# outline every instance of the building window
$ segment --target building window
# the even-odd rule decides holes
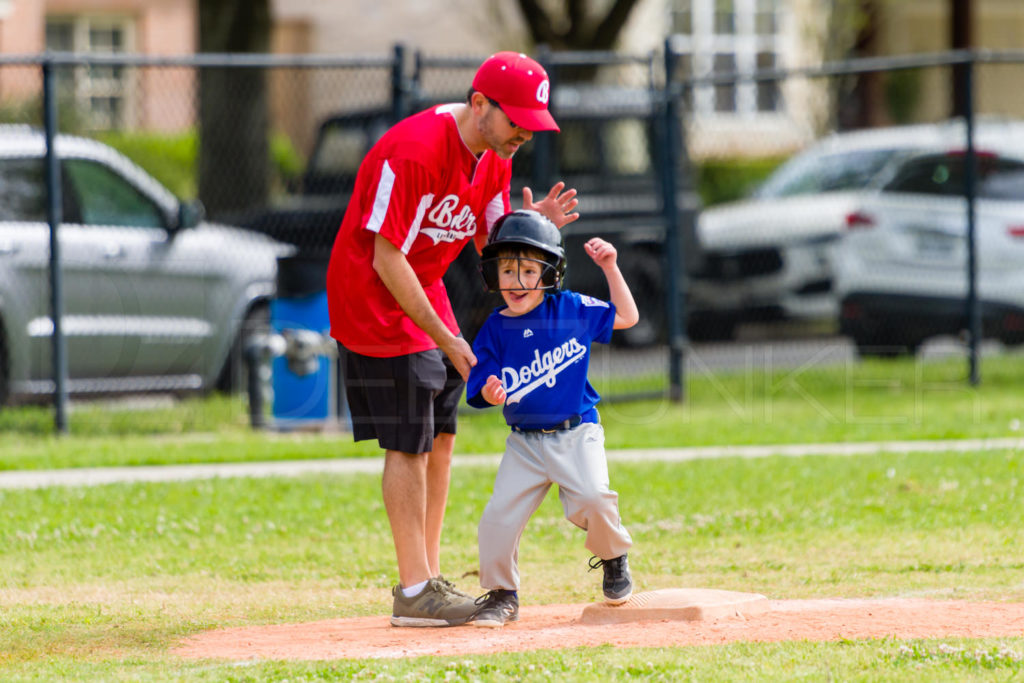
[[[689,105],[695,113],[753,115],[780,111],[783,107],[778,82],[742,80],[742,76],[761,70],[780,68],[782,64],[780,49],[780,0],[670,0],[670,25],[673,31],[672,46],[680,56],[678,63],[680,77],[684,78],[731,74],[739,74],[740,82],[699,86],[690,95]]]
[[[716,0],[714,10],[714,33],[718,35],[733,35],[736,31],[736,20],[733,0]]]
[[[129,68],[114,65],[75,67],[58,74],[58,87],[61,98],[83,117],[81,123],[86,129],[107,130],[125,128],[129,123],[132,106]],[[53,51],[100,54],[126,53],[132,48],[133,26],[130,19],[114,17],[84,16],[55,17],[46,19],[46,48]]]

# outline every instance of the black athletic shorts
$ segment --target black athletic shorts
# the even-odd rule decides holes
[[[458,405],[463,393],[464,381],[445,354],[439,348],[398,357],[380,358],[361,355],[347,350],[339,343],[339,360],[341,364],[355,441],[376,439],[382,449],[416,454],[432,451],[434,438],[441,433],[456,434]]]

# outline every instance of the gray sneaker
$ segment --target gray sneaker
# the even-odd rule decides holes
[[[449,591],[461,597],[475,600],[477,597],[464,592],[457,588],[453,582],[446,579],[443,574],[439,574],[436,578],[440,581],[447,587]]]
[[[392,591],[394,597],[393,612],[390,622],[393,626],[408,627],[442,627],[459,625],[468,621],[475,613],[477,609],[474,599],[463,597],[455,593],[442,581],[433,577],[418,595],[406,598],[399,584]]]

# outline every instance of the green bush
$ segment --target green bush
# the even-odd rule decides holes
[[[199,145],[198,136],[195,130],[178,134],[165,134],[145,132],[111,132],[101,133],[96,136],[100,141],[113,147],[139,165],[180,198],[187,199],[195,198],[197,194],[197,161]],[[288,180],[298,175],[303,167],[304,161],[287,136],[276,132],[270,139],[271,173],[272,193],[285,186]]]
[[[273,186],[275,191],[287,187],[290,182],[300,176],[305,167],[306,162],[302,155],[298,152],[290,138],[282,133],[274,133],[270,141],[270,150],[273,166],[274,181]]]
[[[196,161],[198,150],[198,136],[194,130],[178,134],[167,134],[144,132],[129,132],[115,131],[97,134],[100,141],[113,147],[136,163],[180,198],[194,198],[197,193],[197,184]]]
[[[768,158],[738,158],[717,160],[709,160],[695,164],[695,179],[698,192],[705,207],[742,198],[746,196],[786,159],[781,157]]]

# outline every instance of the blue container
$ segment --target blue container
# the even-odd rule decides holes
[[[309,426],[335,419],[337,414],[336,361],[325,355],[318,355],[318,368],[310,374],[297,374],[289,365],[288,357],[273,358],[272,367],[273,406],[272,413],[277,425],[283,428]],[[274,332],[284,334],[288,330],[308,330],[327,335],[329,328],[326,295],[325,291],[319,293],[295,298],[279,298],[271,302],[271,327]]]
[[[317,427],[336,420],[339,414],[338,404],[337,365],[334,356],[318,355],[316,369],[308,374],[303,370],[298,373],[285,356],[275,358],[272,363],[272,384],[273,394],[272,415],[277,426],[283,428]],[[277,298],[271,301],[270,310],[271,329],[276,333],[287,335],[289,330],[308,330],[321,335],[329,343],[329,320],[326,291],[326,259],[293,256],[278,259]]]

